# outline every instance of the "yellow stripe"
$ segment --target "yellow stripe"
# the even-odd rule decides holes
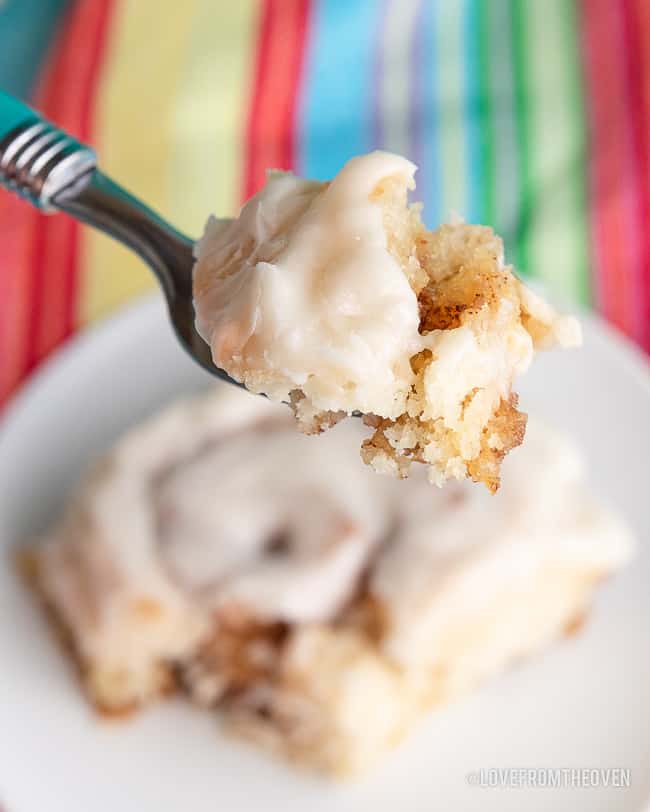
[[[261,5],[257,0],[236,0],[220,4],[216,14],[214,0],[197,0],[189,57],[179,78],[179,95],[174,117],[172,158],[170,167],[171,215],[174,223],[191,235],[199,235],[210,211],[219,216],[232,216],[238,212],[243,184],[246,114],[252,78],[256,17]]]
[[[437,56],[436,94],[440,101],[440,139],[442,182],[442,217],[445,221],[452,214],[465,216],[466,161],[463,101],[464,97],[463,54],[463,2],[442,2],[437,5],[435,26],[436,30],[435,52]]]
[[[197,0],[183,0],[182,4],[170,0],[122,0],[116,10],[103,80],[99,89],[96,138],[102,169],[167,217],[171,214],[171,198],[168,180],[168,168],[172,146],[172,130],[169,125],[173,119],[178,81],[186,57]],[[154,287],[155,283],[151,274],[136,257],[108,238],[89,230],[84,233],[82,248],[82,274],[79,307],[79,321],[84,323],[99,317],[136,294]],[[186,196],[191,197],[192,189],[188,186]]]

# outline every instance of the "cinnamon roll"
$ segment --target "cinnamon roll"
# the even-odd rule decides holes
[[[498,497],[460,482],[432,492],[424,475],[404,481],[374,476],[362,465],[355,450],[362,426],[348,420],[315,441],[296,432],[286,407],[223,386],[208,394],[173,406],[124,436],[81,482],[62,517],[35,550],[38,590],[70,640],[88,697],[101,710],[116,713],[142,706],[174,687],[206,707],[220,709],[229,729],[306,766],[341,776],[362,771],[402,737],[425,710],[447,702],[574,627],[584,613],[597,581],[625,564],[633,547],[625,526],[586,492],[580,456],[563,436],[532,422],[527,444],[508,461]]]
[[[574,319],[560,316],[514,276],[512,268],[505,263],[502,242],[488,227],[455,222],[427,232],[420,218],[420,206],[406,204],[416,167],[406,159],[381,151],[352,159],[330,183],[308,181],[284,172],[269,172],[266,186],[246,203],[235,220],[210,219],[196,251],[194,294],[198,330],[211,346],[215,363],[251,391],[290,403],[302,431],[319,434],[349,414],[362,413],[373,433],[362,440],[363,460],[377,471],[406,478],[413,461],[426,463],[431,482],[469,478],[497,491],[502,458],[524,439],[526,416],[518,410],[512,379],[528,369],[536,349],[580,344],[580,327]]]

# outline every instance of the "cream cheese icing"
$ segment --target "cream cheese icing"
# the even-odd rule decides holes
[[[262,390],[276,399],[287,400],[291,391],[298,388],[322,410],[358,410],[396,417],[402,411],[413,375],[408,360],[428,343],[419,333],[418,301],[397,259],[388,251],[381,207],[369,198],[381,180],[395,177],[412,189],[415,165],[399,156],[378,152],[350,161],[330,184],[304,180],[287,173],[272,172],[264,189],[245,204],[238,220],[210,220],[204,238],[198,243],[195,291],[198,330],[212,346],[215,362],[254,389],[256,374],[273,370],[278,379],[270,382],[266,374]]]

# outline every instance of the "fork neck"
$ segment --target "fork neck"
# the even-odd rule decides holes
[[[150,267],[158,278],[170,305],[178,298],[191,299],[192,292],[193,242],[99,170],[94,169],[57,195],[53,202],[55,207],[100,230],[119,241],[139,255]]]

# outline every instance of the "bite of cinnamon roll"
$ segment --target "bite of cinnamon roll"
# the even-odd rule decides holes
[[[195,253],[194,296],[198,330],[211,346],[215,364],[251,391],[291,404],[301,430],[318,434],[349,415],[361,413],[371,431],[360,437],[363,461],[379,472],[406,478],[413,462],[426,463],[430,480],[439,486],[449,479],[471,479],[497,491],[501,464],[506,454],[524,440],[526,417],[519,409],[512,381],[529,368],[536,350],[556,346],[575,346],[582,340],[577,320],[557,314],[548,304],[521,283],[505,260],[502,241],[487,227],[456,222],[427,231],[420,217],[420,206],[407,204],[416,167],[405,158],[381,151],[351,159],[330,183],[313,182],[284,172],[270,172],[265,187],[245,204],[237,219],[209,220]]]

